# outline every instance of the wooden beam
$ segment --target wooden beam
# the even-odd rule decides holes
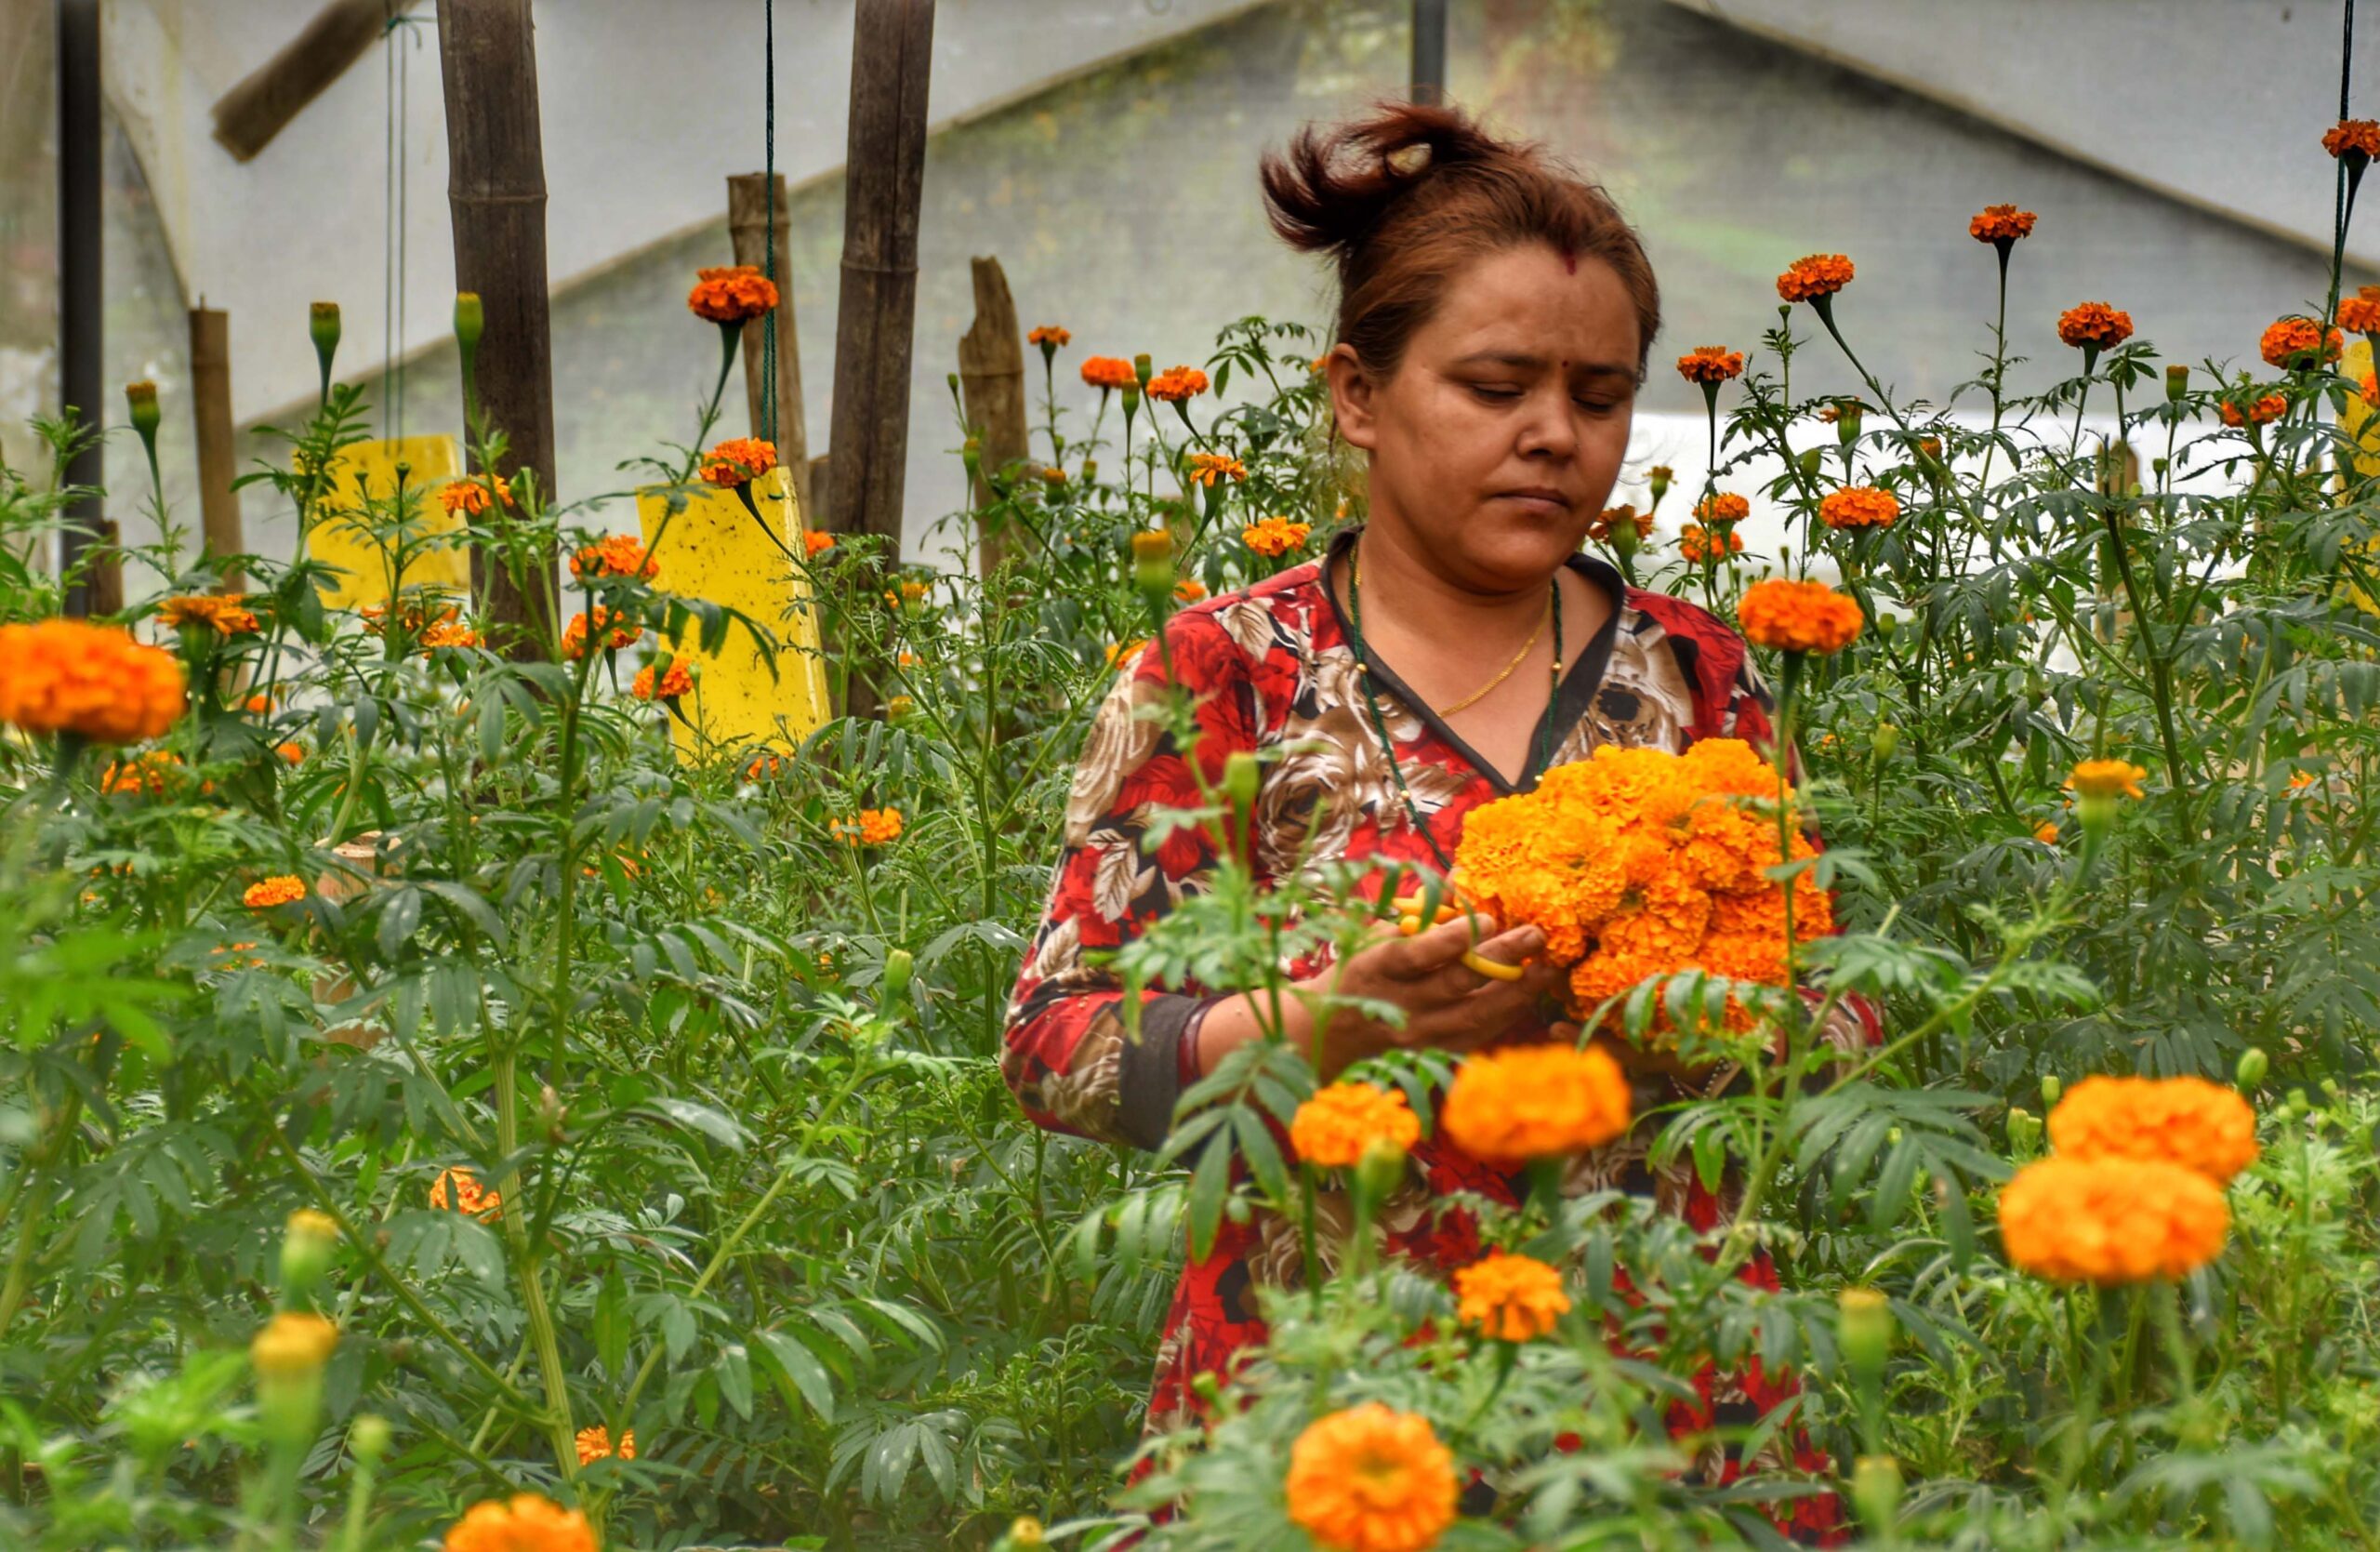
[[[728,177],[729,230],[735,261],[767,271],[771,249],[774,251],[774,280],[781,298],[775,312],[777,361],[774,426],[764,425],[762,399],[766,384],[763,321],[747,321],[741,338],[753,436],[774,440],[781,462],[791,473],[797,504],[806,525],[814,528],[821,523],[811,484],[794,292],[788,253],[789,217],[785,176],[774,175],[773,201],[768,176],[755,173]]]
[[[439,0],[437,14],[447,131],[456,288],[481,296],[485,329],[477,352],[476,402],[509,444],[496,472],[510,480],[533,471],[540,495],[549,504],[555,497],[555,459],[543,166],[531,0]],[[473,549],[474,590],[505,651],[522,654],[540,650],[531,638],[548,636],[557,587],[556,556],[550,549],[534,558],[524,585],[519,585],[488,550]]]
[[[67,481],[94,492],[68,508],[69,525],[60,535],[60,566],[71,580],[63,604],[69,615],[108,617],[122,607],[121,568],[116,554],[117,529],[105,516],[100,490],[105,482],[101,440],[104,303],[102,194],[105,187],[101,78],[101,39],[99,0],[58,0],[56,21],[60,342],[61,405],[89,438],[66,466]]]
[[[204,546],[210,558],[217,560],[245,552],[242,512],[238,495],[232,487],[236,458],[231,389],[227,312],[200,307],[189,312],[193,411]],[[245,576],[236,566],[221,574],[222,590],[235,593],[245,590]]]
[[[979,458],[973,495],[978,512],[978,564],[982,576],[990,577],[1009,551],[1010,535],[987,525],[986,511],[995,499],[988,477],[1029,455],[1025,375],[1025,355],[1019,322],[1009,284],[996,257],[977,257],[970,259],[976,311],[970,329],[959,338],[958,352],[964,414],[971,432],[979,440]]]
[[[212,106],[216,139],[241,163],[252,159],[309,103],[334,82],[383,36],[391,21],[410,8],[413,0],[334,0],[311,19],[303,30],[262,66],[237,83]]]

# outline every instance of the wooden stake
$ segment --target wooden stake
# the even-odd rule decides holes
[[[334,0],[309,21],[303,30],[267,62],[238,82],[214,104],[215,137],[238,161],[246,162],[263,149],[301,110],[379,41],[390,21],[409,8],[414,0]]]
[[[796,500],[806,524],[816,528],[820,520],[811,485],[794,292],[787,251],[789,225],[786,181],[782,174],[774,176],[773,244],[768,175],[755,173],[728,177],[729,228],[735,262],[767,271],[770,248],[774,250],[774,277],[780,298],[776,313],[775,423],[773,433],[764,421],[765,358],[762,320],[747,322],[741,341],[750,414],[751,436],[774,438],[781,463],[791,472]]]
[[[98,0],[60,0],[56,14],[60,405],[85,432],[95,433],[105,424],[102,374],[104,316],[102,192],[105,187],[100,20]],[[60,535],[60,569],[81,577],[67,589],[65,613],[80,617],[112,615],[123,607],[117,527],[105,517],[103,498],[95,493],[78,499],[67,510],[72,527]],[[98,492],[105,485],[103,444],[92,433],[65,470],[68,483]]]
[[[985,513],[995,498],[988,477],[1029,455],[1024,349],[1017,313],[1003,270],[995,257],[971,259],[976,313],[969,331],[959,338],[958,351],[964,411],[971,431],[980,439],[979,468],[973,495],[979,515],[979,570],[989,577],[1008,552],[1011,536],[989,525]]]
[[[543,166],[531,0],[438,0],[438,24],[449,154],[449,182],[456,289],[480,295],[486,323],[477,354],[476,400],[509,444],[496,472],[509,479],[529,469],[549,504],[556,494]],[[558,580],[552,550],[534,560],[523,589],[491,551],[473,550],[474,588],[504,649],[522,654],[548,634]]]
[[[231,390],[227,312],[200,307],[189,311],[193,408],[203,539],[208,555],[218,560],[245,551],[241,506],[232,485],[236,459]],[[236,566],[222,574],[222,590],[232,594],[245,590],[245,576]]]

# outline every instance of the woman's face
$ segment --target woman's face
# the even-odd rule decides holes
[[[1567,263],[1549,245],[1534,244],[1480,258],[1449,279],[1435,314],[1414,332],[1395,373],[1384,381],[1368,379],[1348,345],[1337,346],[1329,370],[1341,434],[1369,454],[1368,493],[1374,523],[1395,525],[1457,585],[1483,591],[1509,591],[1540,583],[1577,550],[1615,484],[1629,437],[1640,346],[1635,309],[1617,272],[1599,259]]]

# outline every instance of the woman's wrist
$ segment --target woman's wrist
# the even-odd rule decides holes
[[[1313,1015],[1291,985],[1278,988],[1234,995],[1212,1004],[1198,1021],[1195,1064],[1200,1077],[1211,1074],[1226,1056],[1245,1043],[1273,1034],[1303,1046],[1312,1041]]]

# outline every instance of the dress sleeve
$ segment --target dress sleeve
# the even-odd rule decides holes
[[[1179,684],[1195,704],[1196,760],[1210,787],[1218,780],[1226,756],[1255,747],[1254,697],[1245,656],[1209,614],[1174,615],[1166,630],[1166,653],[1150,643],[1126,663],[1093,720],[1065,806],[1064,832],[1041,921],[1026,954],[1006,1015],[1002,1073],[1029,1119],[1052,1130],[1145,1148],[1161,1147],[1184,1084],[1183,1033],[1211,1000],[1195,987],[1142,990],[1134,1010],[1109,957],[1182,899],[1210,887],[1218,842],[1207,825],[1176,827],[1155,838],[1155,819],[1162,809],[1197,807],[1202,801],[1191,760],[1158,715]]]

